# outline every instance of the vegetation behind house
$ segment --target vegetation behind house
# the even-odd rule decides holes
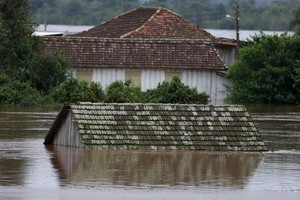
[[[67,69],[68,63],[66,58],[60,53],[48,54],[44,53],[41,39],[38,37],[33,35],[35,28],[35,24],[30,17],[30,6],[27,0],[20,0],[16,1],[6,0],[2,0],[0,3],[0,75],[2,80],[0,84],[1,92],[0,104],[17,104],[26,105],[30,103],[33,105],[41,103],[41,98],[48,95],[51,90],[65,80],[67,75]]]
[[[280,36],[267,36],[263,35],[254,37],[252,41],[240,51],[240,58],[234,65],[229,68],[229,78],[233,81],[233,85],[230,89],[230,98],[232,102],[247,103],[278,104],[300,104],[300,35],[289,36],[284,34]]]
[[[184,18],[204,28],[217,29],[235,29],[235,5],[239,3],[240,9],[240,25],[241,29],[252,30],[280,30],[285,31],[293,29],[289,25],[294,9],[299,5],[299,1],[291,0],[270,1],[266,4],[262,3],[267,1],[243,0],[225,0],[221,1],[211,0],[153,0],[146,1],[134,0],[46,0],[29,0],[32,6],[32,16],[37,23],[81,25],[97,25],[123,13],[140,6],[158,6],[165,7],[179,14]],[[229,15],[232,17],[227,17]]]

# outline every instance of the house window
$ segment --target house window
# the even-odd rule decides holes
[[[181,73],[179,72],[165,72],[165,81],[170,82],[173,78],[173,77],[177,76],[177,77],[181,78]]]
[[[88,82],[92,82],[93,72],[92,70],[88,69],[77,69],[76,72],[76,78],[79,80],[83,80]]]
[[[126,81],[130,80],[131,82],[131,86],[137,87],[141,87],[141,72],[139,71],[126,71],[125,74],[125,79]]]

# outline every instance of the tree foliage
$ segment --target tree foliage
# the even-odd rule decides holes
[[[29,17],[30,13],[30,7],[27,0],[10,1],[11,0],[1,0],[0,3],[0,63],[0,72],[7,74],[8,76],[17,77],[21,77],[24,70],[19,70],[26,68],[33,58],[35,53],[35,49],[38,49],[39,42],[37,37],[32,36],[35,26],[33,22]]]
[[[230,99],[234,102],[246,103],[281,104],[300,104],[300,35],[289,36],[285,34],[278,36],[268,36],[262,35],[253,37],[253,41],[251,42],[245,47],[241,49],[239,61],[229,68],[229,78],[233,80],[233,85],[230,90]]]
[[[48,54],[44,53],[41,39],[33,34],[36,26],[32,19],[30,17],[31,10],[30,5],[27,0],[9,1],[11,0],[1,0],[0,3],[0,75],[9,77],[12,81],[8,83],[14,88],[18,84],[27,91],[29,91],[28,87],[32,87],[32,91],[38,90],[40,92],[48,94],[51,89],[65,80],[67,64],[66,60],[63,55],[58,53]],[[11,91],[11,96],[16,95],[14,99],[18,99],[18,94],[14,93],[13,89]],[[7,82],[6,85],[0,85],[0,87],[7,88]],[[31,94],[37,94],[37,99],[40,96],[35,92]],[[13,100],[11,101],[18,102],[17,100]],[[9,90],[5,92],[8,94]]]
[[[138,87],[132,87],[130,81],[122,82],[124,81],[117,81],[113,82],[103,91],[101,86],[96,83],[89,83],[72,78],[68,79],[63,83],[54,89],[51,95],[55,102],[62,103],[74,103],[82,101],[96,102],[119,103],[172,103],[189,104],[193,103],[198,104],[204,104],[208,103],[209,97],[206,93],[198,93],[195,88],[190,88],[182,83],[180,79],[177,77],[170,82],[164,82],[161,84],[159,84],[157,88],[151,89],[144,92]]]
[[[14,105],[23,106],[33,106],[46,104],[50,104],[50,99],[44,96],[38,91],[35,89],[31,87],[29,83],[23,83],[17,80],[13,80],[8,77],[8,76],[4,74],[0,74],[0,104],[3,105],[9,105],[16,106]]]
[[[125,83],[121,81],[116,81],[112,83],[107,87],[106,92],[105,102],[125,103],[128,102],[134,103],[135,102],[143,102],[143,94],[140,88],[131,86],[131,82],[130,81],[126,81]]]
[[[101,86],[98,84],[93,82],[89,83],[85,81],[80,81],[74,78],[69,78],[54,89],[53,90],[50,95],[54,100],[56,102],[63,103],[67,103],[86,102],[84,101],[93,102],[100,102],[104,100],[104,93]]]
[[[290,27],[298,34],[300,34],[300,7],[299,7],[293,12],[293,16],[291,21],[290,22]]]
[[[146,91],[145,96],[147,102],[158,103],[170,103],[189,104],[207,104],[209,100],[209,96],[207,94],[203,93],[197,93],[199,92],[195,88],[191,88],[188,86],[183,84],[179,78],[175,76],[172,80],[171,82],[166,82],[166,81],[161,84],[158,85],[157,88]]]
[[[66,80],[67,76],[67,72],[66,72],[68,64],[68,61],[66,57],[60,52],[55,52],[51,53],[47,53],[49,54],[42,53],[41,52],[28,68],[30,69],[26,71],[27,73],[25,79],[29,81],[34,88],[47,94],[54,88]]]

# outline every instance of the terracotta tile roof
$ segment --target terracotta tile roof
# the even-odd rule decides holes
[[[94,103],[80,103],[78,104],[73,104],[69,107],[65,107],[56,120],[56,126],[52,126],[45,140],[45,144],[51,144],[56,136],[58,130],[57,123],[65,120],[59,116],[66,116],[66,112],[72,112],[72,121],[77,127],[83,143],[85,147],[97,147],[105,149],[142,149],[165,150],[174,150],[178,149],[187,150],[231,151],[263,151],[267,150],[249,114],[246,110],[244,106],[234,105],[212,106],[214,105],[162,104],[116,104]]]
[[[208,69],[225,70],[225,65],[214,48],[210,41],[202,40],[190,40],[168,39],[159,39],[117,38],[90,38],[68,37],[44,37],[43,42],[45,46],[45,50],[48,52],[59,50],[63,51],[71,63],[73,65],[77,67],[99,67],[103,68],[107,67],[126,68],[174,68],[203,69]]]
[[[116,17],[109,21],[103,23],[87,31],[82,32],[74,35],[74,36],[85,37],[117,37],[122,38],[126,37],[149,38],[165,38],[208,39],[215,43],[221,42],[211,34],[190,22],[184,19],[179,15],[165,8],[157,7],[140,7]]]
[[[116,17],[109,21],[103,23],[87,31],[75,34],[74,36],[81,37],[93,37],[116,38],[121,37],[121,36],[139,28],[149,20],[156,13],[156,9],[152,8],[139,8],[128,12]]]

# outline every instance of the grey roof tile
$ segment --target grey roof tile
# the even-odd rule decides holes
[[[182,150],[199,150],[230,151],[234,150],[243,151],[260,151],[267,150],[249,114],[244,106],[234,105],[223,106],[201,105],[160,104],[116,104],[94,103],[80,103],[70,105],[69,109],[74,116],[74,120],[77,125],[84,144],[88,147],[97,147],[107,149],[146,149],[169,150],[179,149]],[[50,134],[55,134],[50,130],[48,134],[49,138],[55,138]],[[52,143],[46,139],[46,143]]]

